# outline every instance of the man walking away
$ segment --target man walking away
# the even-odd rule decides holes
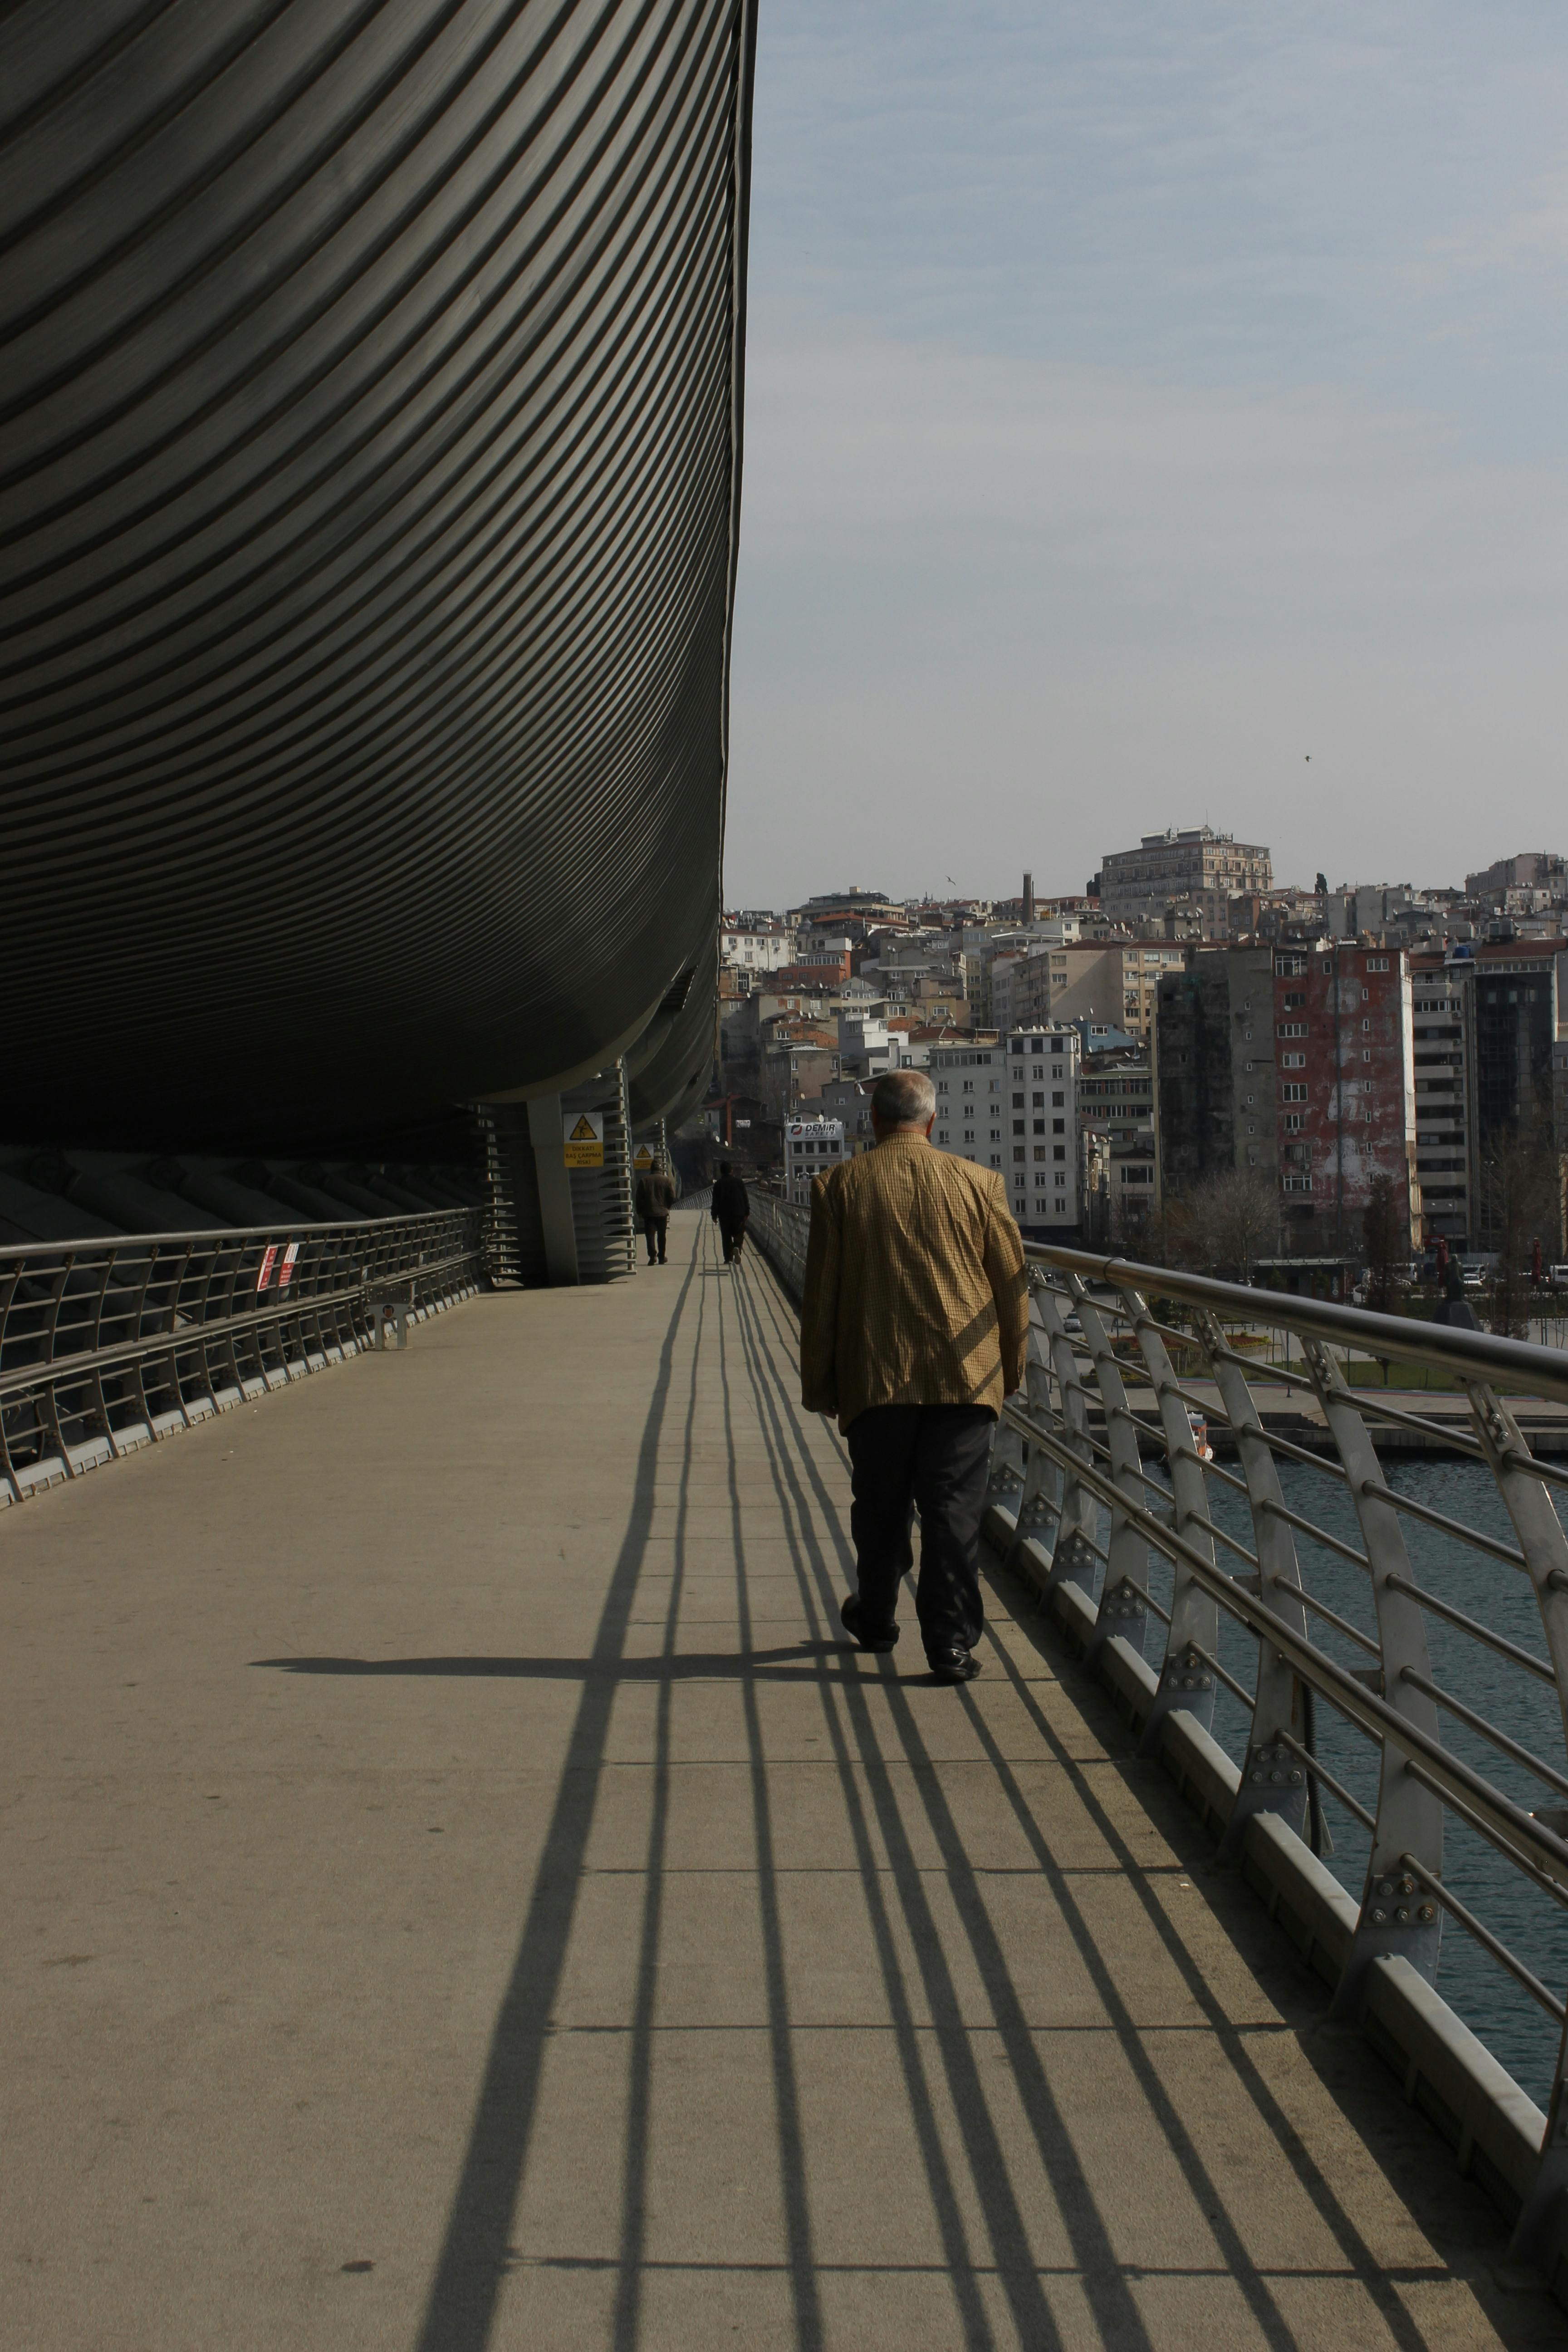
[[[726,1265],[739,1260],[742,1250],[750,1208],[748,1191],[744,1181],[732,1173],[731,1162],[720,1162],[719,1175],[712,1188],[710,1213],[719,1229]]]
[[[648,1265],[666,1264],[668,1217],[677,1197],[677,1187],[663,1160],[658,1159],[650,1169],[637,1177],[634,1195],[635,1213],[646,1236]]]
[[[850,1451],[858,1591],[841,1604],[842,1622],[861,1649],[887,1653],[896,1644],[899,1580],[911,1564],[911,1510],[920,1510],[922,1547],[915,1605],[927,1659],[939,1682],[962,1684],[981,1671],[972,1654],[983,1626],[977,1556],[992,1431],[1004,1397],[1023,1384],[1027,1328],[1027,1289],[1020,1235],[1008,1210],[1002,1175],[931,1148],[935,1091],[924,1073],[905,1069],[883,1076],[870,1098],[876,1147],[819,1176],[814,1185],[800,1337],[804,1405],[837,1415]]]

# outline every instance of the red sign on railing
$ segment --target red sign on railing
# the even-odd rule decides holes
[[[258,1292],[266,1289],[268,1286],[279,1254],[279,1245],[273,1244],[266,1247],[258,1276],[257,1286]]]
[[[289,1244],[286,1250],[279,1271],[278,1283],[280,1289],[289,1283],[300,1245],[296,1242]]]

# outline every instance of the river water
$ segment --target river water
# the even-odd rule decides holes
[[[1546,2105],[1560,2042],[1560,2027],[1457,1922],[1444,1923],[1437,1986],[1447,2001],[1539,2104]],[[1450,1814],[1446,1819],[1444,1881],[1555,1993],[1568,1994],[1568,1914],[1517,1874],[1491,1846]],[[1562,1773],[1568,1770],[1563,1718],[1554,1689],[1426,1612],[1434,1680]],[[1406,1517],[1402,1523],[1415,1582],[1539,1657],[1546,1651],[1534,1591],[1522,1572]],[[1515,1535],[1490,1475],[1482,1465],[1427,1458],[1388,1463],[1390,1486],[1471,1527],[1513,1544]],[[1305,1587],[1364,1632],[1373,1633],[1372,1597],[1366,1573],[1298,1533],[1298,1558]],[[1310,1465],[1279,1464],[1287,1506],[1359,1549],[1362,1538],[1343,1484]],[[1454,1751],[1528,1810],[1568,1801],[1454,1718],[1439,1712],[1440,1735]],[[1376,1811],[1377,1751],[1321,1699],[1316,1712],[1320,1759],[1370,1811]],[[1324,1790],[1324,1817],[1335,1844],[1327,1864],[1359,1902],[1370,1845],[1365,1831]],[[1222,1611],[1220,1658],[1248,1689],[1256,1675],[1257,1643]],[[1239,1764],[1246,1746],[1248,1714],[1222,1685],[1217,1695],[1213,1735]],[[1251,1549],[1251,1517],[1243,1498],[1210,1481],[1210,1517]],[[1365,1667],[1374,1662],[1321,1620],[1308,1617],[1314,1639],[1346,1668]],[[1163,1603],[1170,1602],[1171,1570],[1152,1556],[1151,1589]],[[1164,1628],[1151,1618],[1144,1647],[1155,1664]],[[1245,1566],[1219,1549],[1226,1567]]]

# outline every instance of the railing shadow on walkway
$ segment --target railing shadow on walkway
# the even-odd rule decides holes
[[[845,1515],[795,1397],[792,1313],[769,1270],[752,1259],[734,1282],[710,1286],[712,1238],[704,1229],[673,1303],[639,1450],[636,1496],[588,1657],[280,1658],[256,1663],[300,1675],[503,1676],[582,1684],[562,1774],[507,1988],[496,2018],[468,2144],[418,2339],[419,2352],[479,2352],[491,2341],[506,2278],[534,2259],[513,2231],[603,1778],[616,1692],[629,1682],[654,1685],[653,1776],[629,2058],[612,2345],[628,2352],[644,2341],[658,1952],[668,1901],[674,1690],[691,1679],[740,1685],[760,1909],[768,2047],[794,2343],[810,2352],[827,2339],[817,2258],[775,1848],[774,1807],[758,1692],[781,1680],[818,1687],[909,2116],[936,2226],[958,2342],[983,2347],[1000,2342],[991,2286],[999,2286],[1016,2341],[1045,2347],[1066,2340],[1048,2286],[1076,2278],[1105,2343],[1131,2349],[1176,2340],[1152,2326],[1135,2287],[1152,2273],[1122,2258],[1123,2231],[1093,2188],[1043,2056],[1028,1985],[1016,1980],[905,1682],[889,1659],[858,1661],[836,1640],[837,1601],[851,1574]],[[1258,2030],[1233,2024],[1106,1804],[1005,1643],[992,1636],[987,1664],[1003,1680],[1137,1896],[1146,1933],[1173,1966],[1221,2060],[1331,2238],[1337,2257],[1326,2266],[1271,2265],[1258,2258],[1178,2108],[1066,1869],[974,1692],[952,1693],[1058,1910],[1153,2126],[1206,2220],[1210,2242],[1173,2276],[1232,2280],[1258,2341],[1284,2349],[1300,2343],[1293,2300],[1313,2277],[1352,2283],[1375,2309],[1390,2343],[1415,2351],[1430,2340],[1404,2292],[1450,2275],[1441,2258],[1389,2267],[1371,2248],[1340,2189],[1316,2166],[1253,2051]],[[736,1652],[682,1653],[677,1647],[704,1350],[716,1351],[724,1410],[739,1639]],[[747,1545],[757,1497],[743,1504],[735,1436],[743,1414],[761,1434],[771,1500],[806,1632],[799,1645],[753,1649]],[[981,2071],[955,1969],[978,1977],[1027,2135],[1054,2193],[1070,2262],[1045,2263]],[[627,1656],[626,1643],[673,1433],[680,1449],[673,1560],[658,1656]],[[953,1901],[962,1946],[940,1927],[894,1773],[907,1774]],[[1302,1971],[1278,2032],[1309,2028],[1321,2007]],[[1162,1828],[1176,1851],[1204,1843],[1172,1799]],[[1342,2070],[1337,2046],[1313,2058],[1325,2081]],[[944,2129],[933,2079],[941,2078],[959,2143]],[[1128,2198],[1148,2152],[1128,2145]],[[1126,1739],[1119,1751],[1136,1787],[1148,1785]],[[1454,2184],[1443,2210],[1475,2202],[1479,2194]],[[679,1397],[677,1368],[689,1346],[689,1382]],[[1021,1620],[1025,1605],[1000,1579],[1004,1597]]]

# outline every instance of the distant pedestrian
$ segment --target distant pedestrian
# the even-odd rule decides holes
[[[742,1255],[750,1210],[749,1194],[744,1181],[732,1173],[731,1163],[726,1160],[720,1163],[719,1175],[712,1187],[710,1214],[719,1228],[726,1265],[737,1261]]]
[[[678,1196],[676,1184],[662,1158],[637,1177],[634,1195],[635,1213],[646,1237],[648,1265],[666,1264],[668,1217]]]
[[[841,1604],[842,1622],[861,1649],[889,1652],[899,1638],[896,1613],[900,1576],[911,1564],[911,1512],[920,1510],[922,1545],[915,1605],[927,1659],[938,1681],[962,1684],[981,1671],[972,1654],[983,1628],[978,1549],[992,1432],[1005,1396],[1023,1384],[1027,1328],[1027,1287],[1020,1236],[1007,1206],[1003,1176],[930,1146],[936,1096],[925,1074],[903,1069],[880,1078],[870,1099],[876,1147],[835,1167],[814,1182],[801,1332],[803,1401],[808,1410],[837,1413],[850,1451],[858,1591]]]

